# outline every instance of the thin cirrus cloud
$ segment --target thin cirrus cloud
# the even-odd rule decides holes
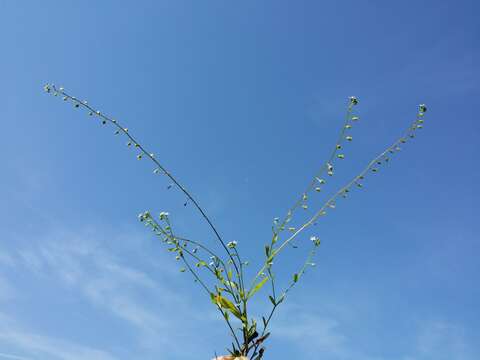
[[[201,312],[174,286],[167,283],[176,276],[169,268],[167,259],[160,258],[155,265],[163,270],[150,266],[146,267],[133,261],[131,252],[136,246],[126,240],[125,248],[130,256],[126,256],[113,249],[108,249],[98,234],[61,232],[44,238],[28,247],[17,244],[14,249],[0,250],[0,305],[12,304],[27,291],[15,282],[10,274],[14,272],[30,279],[31,283],[54,283],[57,293],[69,291],[80,299],[81,306],[91,313],[99,312],[110,317],[113,324],[120,324],[129,334],[129,344],[122,349],[112,347],[109,342],[92,345],[87,338],[80,344],[70,339],[44,331],[38,331],[25,319],[0,312],[0,349],[10,349],[14,351],[0,351],[0,359],[37,360],[78,360],[82,359],[103,360],[116,360],[141,354],[144,358],[169,359],[164,349],[173,350],[172,339],[183,342],[183,347],[174,349],[175,356],[186,357],[194,353],[196,348],[212,348],[198,332],[199,327],[206,324],[207,328],[212,329],[214,338],[224,328],[214,326],[215,318],[211,312]],[[433,321],[419,320],[416,328],[412,330],[415,341],[393,359],[371,355],[366,347],[358,348],[354,333],[349,332],[351,319],[346,319],[333,313],[328,316],[302,309],[302,305],[291,303],[284,307],[283,311],[273,324],[274,337],[271,346],[280,341],[306,357],[322,356],[335,360],[410,360],[445,359],[471,360],[476,359],[471,343],[462,328],[446,321]],[[157,281],[150,275],[165,272],[166,276]],[[343,307],[349,307],[348,301],[335,301]],[[47,302],[55,295],[46,293]],[[148,255],[141,259],[148,262]]]
[[[63,232],[48,237],[27,247],[18,246],[9,252],[2,250],[0,260],[0,269],[6,273],[0,277],[0,304],[11,304],[15,292],[21,293],[25,297],[34,298],[34,294],[27,294],[28,290],[16,291],[13,277],[9,278],[9,270],[15,269],[16,274],[20,273],[31,282],[54,285],[55,292],[61,294],[65,292],[72,293],[85,311],[98,312],[103,316],[109,316],[113,323],[121,324],[121,328],[131,337],[129,346],[122,351],[149,354],[169,348],[172,334],[181,339],[190,337],[195,330],[188,325],[197,322],[212,322],[210,314],[196,313],[186,297],[161,281],[156,281],[144,271],[127,262],[128,257],[116,256],[115,251],[107,250],[104,243],[91,234],[74,234]],[[110,360],[117,358],[111,352],[76,344],[70,341],[51,336],[21,330],[16,323],[9,321],[10,327],[0,327],[0,344],[7,344],[19,350],[20,354],[9,354],[4,352],[3,358],[16,356],[21,359],[24,353],[31,355],[32,360],[39,358],[34,354],[42,354],[41,359],[62,359],[67,360],[86,359]],[[189,353],[190,347],[186,345],[176,350],[176,354]],[[45,293],[35,295],[46,297],[47,303],[57,295]],[[164,273],[171,276],[171,271],[165,269]],[[29,330],[30,324],[22,324]]]

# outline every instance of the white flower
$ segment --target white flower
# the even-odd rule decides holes
[[[354,96],[350,96],[349,99],[351,104],[353,105],[357,105],[358,103],[358,99]]]
[[[229,248],[233,248],[232,249],[236,247],[237,246],[237,242],[235,241],[231,241],[227,243],[227,247]]]
[[[164,220],[168,218],[169,214],[170,213],[166,212],[162,211],[163,212],[160,212],[159,216],[160,220]]]
[[[321,241],[320,240],[317,236],[312,236],[311,238],[310,236],[310,240],[314,243],[315,246],[319,246]]]

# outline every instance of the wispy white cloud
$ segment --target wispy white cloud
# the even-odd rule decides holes
[[[424,323],[419,327],[417,340],[416,353],[410,358],[417,360],[430,359],[434,358],[438,360],[447,360],[451,359],[464,360],[471,360],[478,359],[479,353],[475,353],[467,338],[465,331],[461,326],[445,321],[429,321]]]
[[[176,307],[184,305],[180,296],[168,288],[153,280],[148,274],[123,263],[117,258],[103,249],[99,242],[91,238],[76,235],[66,238],[43,241],[41,247],[22,250],[20,256],[25,265],[40,276],[54,276],[64,284],[78,292],[93,305],[99,307],[120,319],[135,327],[140,331],[139,336],[144,339],[154,338],[158,341],[167,341],[163,331],[172,325],[170,317],[160,316],[147,303],[141,299],[141,294],[146,291],[154,294],[160,303],[175,303]]]
[[[4,358],[5,359],[22,360],[31,360],[31,358],[27,358],[22,356],[20,356],[13,354],[1,353],[0,351],[0,359]]]
[[[15,261],[14,260],[12,256],[6,252],[0,250],[0,265],[9,266],[13,266]]]
[[[13,287],[7,279],[1,275],[0,276],[0,302],[9,300],[13,299],[15,295],[15,291]]]
[[[113,317],[112,322],[123,321],[123,330],[134,338],[128,348],[152,354],[175,346],[171,340],[174,333],[177,340],[184,342],[195,332],[194,324],[212,322],[209,312],[196,312],[189,298],[168,285],[169,281],[164,282],[161,274],[167,274],[171,283],[172,270],[165,269],[164,273],[155,267],[156,276],[161,276],[158,282],[149,275],[150,264],[142,270],[136,267],[129,257],[107,248],[100,235],[90,233],[73,234],[66,231],[45,238],[27,247],[21,247],[9,254],[5,252],[10,267],[14,265],[19,272],[27,272],[32,281],[53,284],[55,291],[66,291],[80,295],[76,299],[101,311],[102,316],[109,315]],[[0,341],[14,344],[21,349],[43,348],[47,354],[50,345],[63,341],[32,333],[9,330],[1,328]],[[73,349],[75,344],[65,341],[65,354],[59,352],[54,358],[53,346],[48,358],[75,359],[69,355],[68,349]],[[0,298],[13,294],[13,288],[0,277]],[[196,343],[196,339],[176,350],[177,355],[181,353],[189,353]],[[96,356],[100,359],[108,359],[107,355],[93,349],[84,359]],[[86,355],[90,347],[83,346]],[[174,276],[180,276],[177,270]]]
[[[301,311],[294,307],[288,307],[279,320],[274,323],[272,330],[276,336],[280,337],[294,344],[309,356],[320,353],[332,356],[337,357],[346,355],[346,342],[347,338],[341,331],[339,321],[332,318],[323,317]],[[293,323],[291,318],[296,318]]]
[[[441,360],[472,360],[480,358],[478,349],[467,335],[465,329],[458,325],[444,321],[429,321],[422,319],[417,320],[417,327],[412,323],[412,341],[409,346],[403,347],[397,355],[380,355],[372,348],[372,354],[368,352],[368,347],[359,348],[355,340],[356,334],[348,331],[350,327],[348,323],[332,317],[321,316],[310,310],[302,310],[300,306],[291,306],[285,307],[285,311],[272,327],[273,335],[291,343],[305,358],[319,358],[323,357],[333,360],[428,360],[432,359]],[[392,328],[396,325],[392,324]]]
[[[117,360],[117,358],[105,350],[96,349],[91,347],[79,345],[72,342],[59,339],[52,337],[35,334],[26,330],[14,319],[0,312],[0,344],[7,344],[11,347],[18,349],[16,353],[1,351],[0,358],[22,360],[42,360],[46,359],[63,360],[83,360],[87,359],[96,360]]]
[[[18,347],[24,352],[28,354],[27,356],[22,356],[0,353],[0,357],[23,360],[41,360],[45,359],[68,360],[83,360],[87,359],[94,360],[113,360],[118,359],[106,351],[83,346],[49,337],[29,333],[10,330],[0,330],[0,340],[5,343]]]

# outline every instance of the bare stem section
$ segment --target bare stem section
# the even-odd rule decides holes
[[[306,210],[310,208],[310,198],[319,193],[323,194],[326,184],[334,177],[336,164],[346,158],[345,149],[353,141],[352,129],[360,119],[354,112],[359,100],[355,97],[349,98],[345,117],[336,142],[326,162],[322,164],[296,202],[292,205],[283,219],[275,218],[272,228],[272,238],[264,248],[265,258],[262,266],[252,280],[249,287],[245,287],[244,268],[249,263],[242,260],[235,241],[225,242],[209,217],[193,196],[157,159],[154,154],[149,152],[132,136],[130,131],[116,120],[95,109],[85,101],[80,100],[52,84],[46,84],[44,90],[48,93],[60,98],[78,108],[85,109],[88,115],[97,119],[104,125],[113,125],[115,135],[123,135],[127,141],[127,146],[137,151],[136,159],[146,158],[155,164],[154,174],[164,174],[172,183],[170,187],[174,187],[181,191],[192,204],[211,229],[226,256],[223,258],[200,241],[180,236],[174,230],[168,212],[161,212],[156,218],[147,211],[140,214],[138,218],[158,236],[168,249],[183,266],[179,271],[191,273],[195,282],[204,290],[225,321],[233,340],[232,345],[228,350],[232,357],[255,360],[263,359],[265,351],[264,343],[270,334],[268,328],[276,310],[309,267],[316,265],[313,261],[317,248],[321,242],[318,236],[310,236],[312,247],[298,271],[294,273],[287,287],[282,291],[278,291],[273,266],[274,260],[283,250],[295,240],[329,211],[335,208],[338,201],[348,197],[353,190],[361,189],[366,178],[377,173],[381,167],[390,161],[392,156],[401,150],[402,146],[415,137],[417,131],[423,127],[425,114],[427,110],[425,104],[420,105],[415,119],[400,138],[395,141],[365,166],[361,172],[336,191],[317,209],[296,227],[290,225],[300,209]],[[248,304],[256,294],[260,292],[267,282],[271,288],[268,298],[272,306],[268,314],[262,317],[262,326],[257,328],[257,321],[248,314]],[[236,330],[233,321],[240,322],[241,327]]]

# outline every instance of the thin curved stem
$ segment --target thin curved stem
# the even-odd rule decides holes
[[[368,164],[360,173],[328,199],[322,207],[305,223],[299,228],[276,249],[272,251],[273,256],[277,256],[284,248],[304,230],[312,225],[321,216],[325,214],[325,209],[336,200],[339,196],[344,195],[349,192],[351,187],[361,181],[369,171],[376,169],[375,167],[378,163],[382,163],[382,160],[388,161],[387,153],[393,153],[400,149],[399,145],[405,143],[408,137],[413,137],[415,132],[421,125],[423,113],[419,112],[414,123],[407,129],[403,135],[372,160]],[[267,266],[266,262],[255,277],[254,282],[258,279]]]
[[[57,89],[55,85],[52,85],[53,90],[57,93],[63,95],[65,99],[70,99],[75,102],[75,106],[79,107],[80,106],[89,110],[93,114],[100,117],[116,126],[118,130],[128,137],[142,153],[155,163],[158,168],[181,190],[194,205],[204,219],[208,224],[218,240],[230,258],[235,268],[238,277],[240,277],[240,272],[234,258],[213,223],[199,204],[193,197],[189,191],[169,172],[160,163],[153,155],[145,150],[141,144],[137,142],[135,138],[129,133],[127,129],[120,125],[117,121],[112,119],[98,111],[97,111],[85,102],[80,101],[67,93],[62,89]]]

